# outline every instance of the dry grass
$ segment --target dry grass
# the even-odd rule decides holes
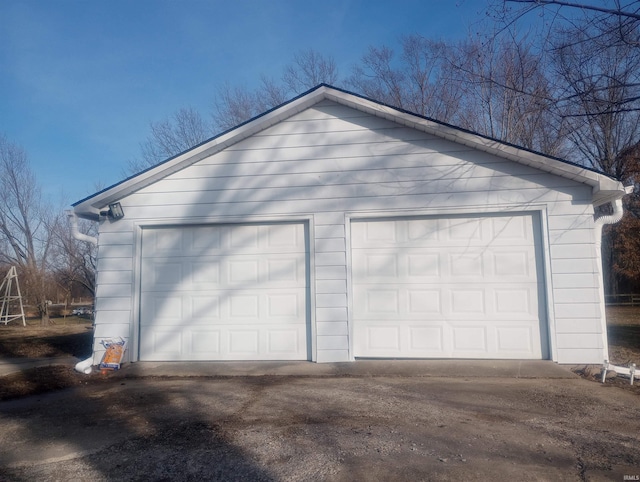
[[[610,356],[610,361],[615,364],[620,365],[626,365],[630,363],[634,363],[640,367],[640,307],[617,306],[607,307],[608,336]]]
[[[80,317],[55,318],[49,326],[40,326],[39,319],[28,319],[26,327],[14,322],[8,325],[0,325],[0,358],[37,358],[66,357],[87,358],[91,353],[93,330],[91,321]],[[22,397],[80,385],[87,382],[86,377],[81,376],[68,366],[49,366],[30,369],[23,372],[2,377],[0,385],[0,400]]]
[[[93,332],[91,321],[83,318],[75,317],[52,319],[52,324],[43,327],[39,325],[39,320],[29,320],[26,327],[14,322],[8,325],[0,325],[0,358],[42,358],[71,356],[79,358],[85,358],[91,354]]]

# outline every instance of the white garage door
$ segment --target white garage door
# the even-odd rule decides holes
[[[354,353],[356,357],[497,358],[539,359],[548,357],[546,345],[546,322],[540,298],[544,292],[541,264],[538,214],[480,216],[464,216],[355,221],[351,223],[354,335]]]
[[[304,360],[308,359],[307,272],[308,255],[305,224],[295,223],[222,225],[150,228],[143,229],[142,254],[140,336],[140,360]]]

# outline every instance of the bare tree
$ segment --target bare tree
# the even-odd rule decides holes
[[[300,93],[323,83],[333,85],[337,83],[338,79],[338,70],[335,61],[330,57],[325,56],[312,49],[294,53],[294,58],[292,63],[285,67],[282,79],[284,84],[287,86],[290,92]]]
[[[323,83],[334,84],[338,82],[338,71],[334,60],[311,49],[295,54],[292,62],[285,67],[280,82],[263,76],[259,87],[254,91],[239,87],[232,87],[227,84],[218,90],[213,113],[214,124],[221,130],[226,130],[232,128],[253,117],[281,104],[293,96]]]
[[[450,82],[452,77],[450,57],[452,49],[444,43],[431,40],[418,35],[409,35],[401,39],[402,49],[398,56],[390,47],[370,47],[361,60],[360,64],[354,66],[351,76],[347,80],[348,87],[366,96],[415,113],[447,122],[451,121],[459,110],[461,99],[461,92]]]
[[[75,240],[69,223],[60,223],[55,232],[55,246],[54,253],[55,259],[53,267],[57,281],[64,288],[67,293],[71,293],[75,288],[85,292],[95,297],[97,262],[97,247],[91,243]],[[97,223],[79,218],[78,227],[81,232],[90,236],[97,237]]]
[[[48,209],[41,197],[40,187],[34,174],[29,165],[26,152],[23,148],[11,142],[5,136],[0,136],[0,245],[3,249],[0,253],[0,263],[17,266],[24,294],[29,302],[36,306],[43,325],[49,323],[48,299],[51,289],[48,264],[50,259],[53,238],[52,234],[60,220],[60,216],[52,209]]]
[[[604,0],[599,4],[588,3],[576,1],[546,0],[498,0],[493,5],[496,19],[501,27],[500,31],[514,32],[521,19],[530,20],[537,18],[533,23],[538,30],[541,54],[552,53],[559,47],[559,39],[565,47],[577,48],[582,44],[581,50],[591,50],[592,54],[605,56],[608,49],[631,49],[640,47],[638,32],[640,28],[640,1],[630,1],[624,4],[619,0]],[[637,102],[640,97],[635,90],[638,86],[638,79],[631,78],[626,82],[620,82],[619,87],[625,89],[629,88],[628,95],[621,95],[610,104],[610,109],[626,111],[639,109]]]
[[[405,103],[407,110],[443,121],[448,122],[454,119],[461,106],[463,94],[453,80],[454,76],[453,64],[449,61],[452,55],[452,48],[447,44],[430,40],[418,35],[411,35],[402,38],[402,59],[407,68],[404,76],[408,81],[405,94]]]
[[[636,40],[626,37],[640,26],[640,2],[630,1],[624,4],[619,0],[601,0],[600,4],[559,0],[500,0],[497,4],[495,10],[501,22],[507,29],[531,13],[538,11],[549,19],[548,28],[555,29],[560,24],[576,24],[576,20],[584,26],[594,26],[604,21],[609,24],[608,34],[616,34],[616,42],[635,44]],[[509,5],[517,5],[516,9],[511,9]]]
[[[392,49],[370,47],[349,78],[349,85],[368,96],[401,108],[445,122],[449,122],[485,135],[553,155],[560,155],[564,144],[563,122],[549,110],[551,86],[544,67],[526,42],[516,43],[496,39],[487,43],[471,40],[449,45],[413,35],[402,38],[402,54],[396,58]]]
[[[363,55],[360,64],[354,66],[352,74],[347,80],[347,84],[356,91],[366,96],[400,108],[405,108],[405,93],[406,77],[402,69],[394,67],[394,51],[386,46],[378,47],[370,46],[367,53]],[[417,112],[426,116],[426,112]]]
[[[634,186],[634,191],[623,199],[625,211],[621,221],[613,225],[606,225],[604,229],[602,257],[607,268],[605,279],[605,289],[611,293],[637,293],[640,289],[640,238],[638,234],[640,230],[640,141],[638,143],[619,154],[622,159],[617,160],[616,164],[625,168],[623,176],[626,183]]]
[[[237,87],[232,87],[228,84],[226,84],[218,90],[214,106],[213,118],[215,126],[222,131],[230,129],[252,118],[256,113],[255,94],[245,88]]]
[[[571,126],[571,139],[588,164],[624,181],[628,156],[620,156],[623,152],[636,144],[640,138],[640,32],[634,33],[635,44],[615,42],[619,34],[611,30],[611,24],[606,21],[590,28],[565,29],[555,34],[553,56],[559,88],[557,108],[568,120]]]
[[[553,109],[552,84],[548,76],[546,66],[541,63],[541,59],[532,52],[530,43],[525,41],[515,42],[496,38],[481,43],[477,40],[460,42],[450,56],[453,66],[451,70],[452,79],[449,83],[453,84],[461,92],[462,100],[455,121],[458,125],[491,137],[550,155],[559,156],[566,152],[566,123]]]
[[[127,167],[127,174],[133,174],[155,165],[206,140],[213,135],[213,127],[207,123],[197,110],[189,107],[180,109],[169,118],[158,122],[151,122],[150,127],[151,132],[148,137],[141,145],[141,158],[130,160]]]
[[[255,97],[255,108],[258,114],[259,113],[265,112],[276,106],[280,105],[290,99],[290,92],[286,85],[266,76],[262,76],[260,86],[257,91]]]
[[[132,175],[157,164],[205,141],[218,132],[222,132],[237,126],[257,115],[283,103],[294,95],[322,83],[334,84],[338,82],[338,71],[334,60],[313,50],[307,50],[295,54],[292,62],[285,67],[281,79],[277,80],[263,76],[260,85],[254,91],[242,87],[225,84],[217,90],[211,113],[212,122],[207,122],[198,111],[192,108],[182,108],[165,120],[151,123],[149,136],[141,145],[141,157],[129,161],[125,174]]]

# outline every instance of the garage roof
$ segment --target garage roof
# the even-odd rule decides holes
[[[326,84],[322,84],[289,101],[216,136],[194,147],[73,204],[75,214],[90,219],[97,219],[99,212],[109,204],[117,201],[165,177],[218,152],[238,142],[313,106],[323,100],[328,100],[449,140],[582,183],[593,186],[593,205],[600,205],[622,197],[625,193],[622,184],[618,181],[597,171],[557,158],[551,157],[403,110],[367,98]]]

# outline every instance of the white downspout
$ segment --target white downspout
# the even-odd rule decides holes
[[[622,219],[624,213],[622,196],[611,203],[614,211],[611,215],[601,216],[595,220],[595,241],[597,257],[596,258],[597,268],[601,278],[600,300],[600,308],[602,315],[602,326],[601,326],[604,357],[605,361],[609,359],[608,347],[607,328],[605,310],[604,277],[601,245],[602,247],[602,234],[603,226],[607,224],[614,224],[618,222]],[[625,193],[629,193],[632,186],[625,188]]]
[[[70,225],[72,230],[72,234],[74,238],[81,241],[88,242],[96,246],[99,244],[97,238],[84,234],[79,232],[78,226],[77,217],[74,212],[69,210],[65,212],[69,218]]]
[[[79,232],[77,217],[73,211],[65,211],[69,219],[73,237],[77,240],[90,243],[97,247],[98,243],[97,238],[84,234]],[[75,365],[75,370],[88,375],[92,372],[93,360],[93,349],[90,357],[81,361]]]

